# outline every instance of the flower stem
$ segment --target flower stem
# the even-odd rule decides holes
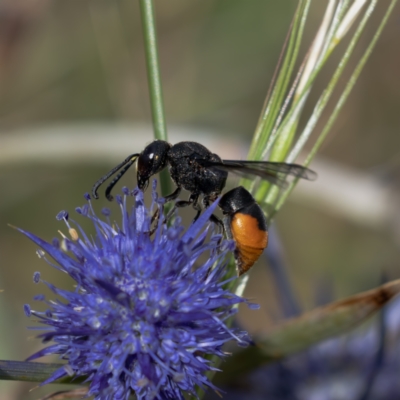
[[[156,26],[154,5],[152,0],[139,0],[142,20],[146,60],[150,98],[153,125],[154,129],[154,138],[167,141],[167,130],[164,110],[158,53]],[[162,171],[160,180],[162,195],[164,196],[170,193],[170,181],[167,171]]]
[[[24,381],[31,382],[43,382],[49,378],[53,373],[63,366],[63,364],[48,363],[44,363],[20,361],[0,360],[0,380]],[[77,380],[71,377],[66,377],[53,382],[60,383],[73,383],[78,384],[84,382],[84,378],[80,377]]]

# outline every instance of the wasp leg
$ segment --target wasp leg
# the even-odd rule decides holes
[[[222,233],[223,234],[225,230],[224,225],[221,219],[216,216],[213,213],[210,217],[210,221],[214,223],[216,226],[218,230],[218,233]]]
[[[169,222],[170,220],[173,216],[177,208],[182,208],[188,206],[192,204],[192,202],[188,201],[180,200],[182,201],[177,201],[172,208],[168,213],[166,217],[166,222]]]
[[[204,196],[202,200],[203,206],[205,209],[209,207],[210,203],[210,196]]]
[[[158,226],[158,224],[160,217],[160,208],[157,208],[153,215],[151,219],[150,226],[150,231],[149,229],[148,233],[150,237],[156,230]],[[153,227],[152,229],[151,227],[152,225]],[[154,223],[154,227],[153,225]]]
[[[233,238],[230,225],[231,220],[230,216],[224,216],[222,220],[213,214],[209,218],[211,222],[212,222],[216,225],[218,229],[221,233],[225,233],[226,238],[230,240]],[[221,245],[223,239],[223,235],[220,240],[218,242],[218,246],[216,250],[217,254],[221,253],[222,252]],[[207,272],[206,277],[207,279],[213,268],[211,265]]]
[[[196,215],[193,220],[192,223],[194,223],[199,217],[202,211],[202,208],[198,201],[199,195],[194,195],[193,208],[197,211]],[[191,198],[193,196],[192,194]]]
[[[198,199],[199,195],[198,194],[194,194],[192,193],[187,201],[185,200],[176,201],[172,209],[167,214],[165,222],[168,223],[173,216],[177,208],[181,208],[186,207],[191,205],[198,211],[193,222],[198,218],[201,212],[201,208],[199,204],[198,203]]]
[[[160,215],[160,210],[161,209],[157,208],[151,219],[151,224],[152,226],[155,221],[158,222]]]
[[[223,233],[224,231],[224,226],[222,220],[213,214],[209,218],[211,222],[213,222],[217,227],[219,232],[217,233]],[[209,196],[205,196],[204,198],[203,196],[203,205],[204,209],[208,208],[211,200]]]
[[[160,209],[158,208],[152,216],[150,226],[155,226],[148,231],[150,236],[156,231],[160,217]],[[165,203],[175,200],[179,195],[182,189],[179,185],[174,192],[164,197]],[[167,223],[172,216],[175,209],[176,209],[176,205],[174,205],[174,206],[168,214],[164,222],[165,223]]]
[[[168,195],[164,197],[166,203],[167,202],[168,202],[176,199],[179,195],[182,189],[181,186],[178,186],[174,192],[169,195]]]
[[[229,240],[233,240],[233,236],[231,228],[231,218],[229,215],[225,215],[222,221],[225,234],[227,239]]]

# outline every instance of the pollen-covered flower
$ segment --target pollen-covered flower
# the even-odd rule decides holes
[[[160,219],[153,235],[149,234],[153,212],[158,208],[162,216],[163,199],[157,199],[154,184],[151,210],[145,208],[142,191],[135,190],[131,193],[125,188],[123,197],[117,196],[122,216],[121,224],[111,223],[110,210],[103,209],[104,218],[98,218],[87,195],[88,203],[75,211],[91,220],[95,230],[93,237],[86,234],[78,224],[70,219],[65,211],[57,216],[64,220],[68,228],[70,237],[48,243],[28,232],[20,230],[40,247],[39,255],[56,268],[68,274],[77,283],[72,291],[58,289],[50,283],[42,281],[62,300],[49,301],[40,296],[35,297],[46,304],[47,310],[40,312],[25,306],[26,314],[36,316],[45,326],[40,336],[44,342],[53,341],[51,345],[31,356],[29,360],[56,353],[68,362],[44,383],[48,383],[67,375],[86,376],[90,384],[88,395],[92,395],[97,399],[127,399],[133,392],[138,399],[182,399],[185,392],[195,395],[196,386],[204,388],[215,388],[204,374],[215,368],[206,356],[224,357],[222,346],[231,339],[244,346],[248,343],[247,333],[227,328],[225,321],[237,311],[235,305],[246,301],[224,289],[225,256],[232,248],[233,244],[210,232],[208,221],[217,204],[208,208],[199,219],[185,231],[178,217],[170,228]],[[34,282],[41,281],[40,275],[35,273]],[[57,264],[46,258],[46,252]]]

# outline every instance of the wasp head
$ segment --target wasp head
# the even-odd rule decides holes
[[[167,155],[169,150],[171,146],[168,142],[160,140],[156,140],[149,144],[143,151],[139,156],[138,160],[137,171],[138,188],[144,191],[148,186],[150,177],[159,172],[166,167],[167,163]]]

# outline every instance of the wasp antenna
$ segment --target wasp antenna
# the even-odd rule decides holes
[[[139,155],[138,153],[129,156],[121,163],[115,167],[95,183],[92,189],[93,198],[98,199],[99,197],[97,193],[99,187],[111,176],[124,166],[129,163],[129,166],[125,169],[124,173],[131,166]],[[122,173],[117,180],[122,176]]]
[[[114,200],[113,199],[113,196],[110,194],[113,188],[120,179],[136,160],[137,156],[135,158],[131,158],[126,164],[114,178],[107,187],[105,192],[106,198],[110,201]]]

